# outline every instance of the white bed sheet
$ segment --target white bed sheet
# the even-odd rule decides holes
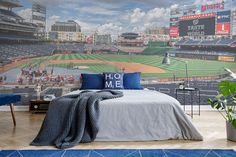
[[[98,120],[99,130],[95,141],[144,141],[157,140],[178,139],[201,140],[203,139],[202,135],[200,134],[192,123],[190,119],[184,112],[181,107],[179,102],[174,98],[162,93],[156,91],[148,90],[121,90],[124,94],[124,96],[120,98],[105,100],[100,102],[100,109],[99,107],[100,115]],[[82,91],[77,90],[68,94],[76,94]]]

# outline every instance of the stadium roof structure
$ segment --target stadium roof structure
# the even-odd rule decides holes
[[[18,15],[17,14],[13,12],[8,10],[0,9],[0,11],[1,17],[0,18],[5,18],[3,16],[3,15],[9,17],[16,19],[23,20],[23,18]]]
[[[21,6],[19,0],[0,0],[0,6],[7,7],[7,8],[11,8],[22,7],[22,4]]]

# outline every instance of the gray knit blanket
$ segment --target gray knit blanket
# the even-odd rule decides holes
[[[99,128],[97,123],[99,116],[99,102],[103,100],[117,98],[122,97],[123,93],[119,91],[105,90],[100,91],[84,91],[76,95],[67,95],[53,100],[49,106],[49,109],[44,120],[40,130],[38,134],[31,144],[35,146],[41,146],[54,145],[58,148],[63,149],[70,148],[80,143],[85,143],[94,141],[98,132]]]

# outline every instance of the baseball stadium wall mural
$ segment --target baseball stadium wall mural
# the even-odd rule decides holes
[[[0,93],[7,93],[11,92],[22,94],[22,101],[16,104],[20,106],[29,104],[31,99],[44,99],[48,96],[58,97],[68,92],[81,88],[81,73],[126,72],[140,72],[142,78],[141,83],[143,87],[163,92],[175,97],[175,90],[181,84],[187,86],[201,89],[201,105],[207,105],[207,98],[217,96],[217,84],[224,79],[235,80],[236,64],[236,8],[235,1],[207,1],[195,0],[183,1],[179,0],[175,2],[153,1],[150,5],[149,1],[139,1],[135,3],[127,1],[121,1],[114,3],[104,0],[93,0],[85,1],[72,0],[68,1],[64,0],[0,0]]]

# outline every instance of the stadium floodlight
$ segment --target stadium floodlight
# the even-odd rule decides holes
[[[185,65],[185,72],[187,80],[187,87],[189,87],[189,82],[188,67],[188,62],[186,61],[180,60],[175,58],[175,60],[180,61],[178,62],[183,62]],[[170,63],[170,57],[169,53],[166,53],[163,59],[162,64],[170,65],[171,61]]]

